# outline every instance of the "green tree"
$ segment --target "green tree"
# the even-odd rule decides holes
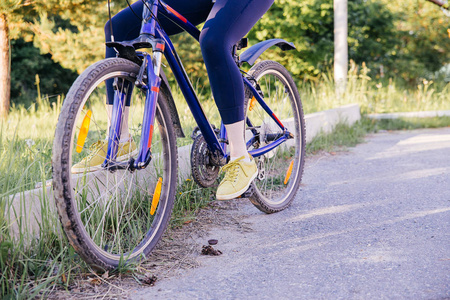
[[[107,19],[106,1],[102,0],[66,0],[70,5],[62,5],[65,0],[53,0],[61,5],[60,7],[49,5],[43,10],[40,10],[38,18],[36,18],[31,27],[34,35],[34,45],[41,49],[41,53],[50,53],[53,59],[64,67],[75,70],[79,73],[92,63],[104,57],[105,50],[103,29]]]
[[[333,1],[329,0],[322,1],[314,0],[297,1],[293,0],[281,0],[276,2],[266,15],[262,18],[249,35],[252,43],[271,38],[283,38],[295,44],[299,50],[290,52],[270,51],[267,57],[273,59],[282,60],[294,75],[300,78],[313,78],[326,71],[332,67],[333,50],[334,46]],[[394,22],[396,15],[392,13],[379,1],[373,1],[355,0],[348,3],[349,49],[349,58],[359,63],[365,62],[369,65],[375,63],[379,66],[389,60],[390,53],[397,43],[395,39],[395,29]]]
[[[390,10],[382,3],[378,1],[367,2],[363,0],[356,0],[349,3],[349,57],[359,65],[364,62],[372,71],[371,76],[377,76],[381,72],[392,69],[396,65],[395,49],[399,46],[400,42],[397,37],[398,33],[395,27],[394,22],[399,16]]]
[[[268,12],[256,25],[249,34],[250,44],[253,44],[259,41],[275,38],[281,38],[294,43],[298,51],[281,52],[280,50],[271,50],[264,57],[279,61],[286,65],[295,76],[305,78],[315,77],[322,71],[330,67],[333,56],[333,4],[332,0],[319,1],[315,0],[306,0],[302,1],[290,0],[278,0]]]
[[[6,116],[9,109],[10,87],[10,72],[9,68],[10,54],[10,40],[20,38],[33,42],[40,50],[42,54],[50,53],[54,60],[58,62],[64,67],[80,71],[97,59],[103,56],[104,51],[102,30],[106,20],[107,13],[104,0],[5,0],[0,3],[0,107],[0,115]]]
[[[411,81],[418,77],[437,70],[450,59],[450,53],[447,29],[448,21],[434,5],[425,1],[409,0],[399,3],[386,0],[354,0],[349,3],[349,57],[359,63],[366,62],[374,76],[379,73],[381,65],[389,76],[396,76]],[[105,0],[3,0],[0,4],[0,35],[6,33],[9,26],[10,38],[0,38],[0,58],[1,72],[7,72],[9,57],[9,47],[4,41],[21,37],[28,41],[33,41],[43,54],[51,54],[53,60],[66,68],[80,72],[93,62],[102,58],[104,54],[103,26],[108,17]],[[270,38],[283,38],[296,44],[298,51],[283,52],[277,49],[272,49],[264,55],[264,58],[274,59],[286,65],[293,74],[299,79],[315,78],[332,67],[333,49],[333,0],[277,0],[273,6],[248,35],[251,44]],[[175,44],[195,85],[197,81],[201,86],[207,84],[207,77],[198,45],[185,35],[174,36]],[[123,1],[115,0],[112,7],[114,13],[126,7]],[[0,76],[2,83],[6,82],[7,76]],[[0,103],[5,103],[6,97],[2,96]]]
[[[397,15],[394,24],[398,43],[391,53],[396,65],[392,65],[392,70],[395,75],[403,78],[414,84],[416,83],[417,79],[438,70],[450,62],[450,38],[447,31],[450,24],[450,19],[443,14],[437,6],[427,1],[408,1],[392,3],[386,0],[380,0],[388,9]]]
[[[64,68],[53,60],[50,54],[41,54],[39,49],[33,46],[33,42],[25,42],[23,39],[11,40],[11,46],[12,50],[11,57],[11,95],[12,103],[25,105],[27,107],[32,104],[33,100],[37,98],[37,90],[35,73],[39,78],[39,86],[41,94],[46,95],[52,100],[56,100],[55,95],[66,94],[71,85],[76,78],[77,74],[75,71]]]

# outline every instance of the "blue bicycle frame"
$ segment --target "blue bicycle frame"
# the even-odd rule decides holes
[[[152,48],[153,58],[148,54],[144,54],[141,71],[135,84],[146,91],[146,99],[139,152],[137,159],[127,163],[116,162],[117,150],[120,138],[122,114],[122,109],[133,88],[128,86],[123,89],[116,89],[115,94],[108,145],[107,156],[102,166],[110,169],[119,168],[141,169],[146,167],[151,159],[151,143],[155,119],[156,107],[161,80],[159,76],[162,54],[163,53],[171,69],[203,136],[209,148],[213,154],[226,159],[226,144],[218,139],[202,108],[192,85],[171,41],[163,29],[155,19],[159,10],[166,17],[186,31],[199,42],[200,31],[185,18],[161,0],[144,0],[143,19],[139,38],[129,41],[108,43],[108,46],[115,46],[120,55],[125,49]],[[254,158],[266,153],[277,147],[293,136],[267,105],[257,90],[247,78],[243,77],[244,82],[263,109],[272,117],[283,133],[280,137],[263,147],[249,151]],[[226,131],[222,122],[220,132],[220,140],[226,140]],[[140,79],[145,71],[148,79],[146,84]],[[255,136],[246,145],[250,147]],[[247,118],[246,123],[251,127],[251,122]]]

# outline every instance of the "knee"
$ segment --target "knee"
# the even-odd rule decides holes
[[[221,55],[221,56],[225,54],[224,51],[226,47],[224,42],[223,41],[223,37],[220,36],[215,34],[211,31],[206,30],[201,32],[199,41],[203,56],[205,57],[209,57],[217,55]]]

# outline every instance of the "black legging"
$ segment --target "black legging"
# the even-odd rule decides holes
[[[211,0],[167,0],[166,3],[188,19],[192,24],[197,25],[207,20],[200,34],[200,45],[207,70],[213,95],[224,123],[231,124],[244,119],[244,86],[240,72],[231,54],[232,46],[248,33],[253,26],[270,7],[275,0],[217,0],[214,5]],[[130,9],[126,8],[112,18],[114,36],[117,41],[134,39],[140,34],[141,21],[134,15]],[[180,28],[159,14],[160,23],[169,36],[180,32]],[[132,5],[133,10],[140,16],[142,15],[143,5],[140,1]],[[110,41],[110,26],[108,21],[105,27],[105,35],[106,41]],[[114,49],[106,48],[106,58],[116,56]],[[108,96],[109,105],[113,103],[113,97]]]

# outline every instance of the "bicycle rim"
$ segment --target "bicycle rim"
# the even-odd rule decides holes
[[[253,183],[254,193],[250,200],[261,210],[267,213],[275,212],[286,208],[292,201],[297,191],[302,177],[304,157],[304,125],[302,108],[296,87],[289,73],[280,64],[270,61],[263,61],[253,67],[250,72],[258,82],[260,91],[266,103],[289,131],[293,134],[293,138],[289,140],[267,153],[255,158],[258,168],[258,176]],[[283,132],[276,123],[255,100],[249,99],[246,106],[247,116],[251,124],[247,124],[246,136],[252,136],[251,132],[257,132],[258,140],[250,146],[249,150],[262,147],[281,137]]]

